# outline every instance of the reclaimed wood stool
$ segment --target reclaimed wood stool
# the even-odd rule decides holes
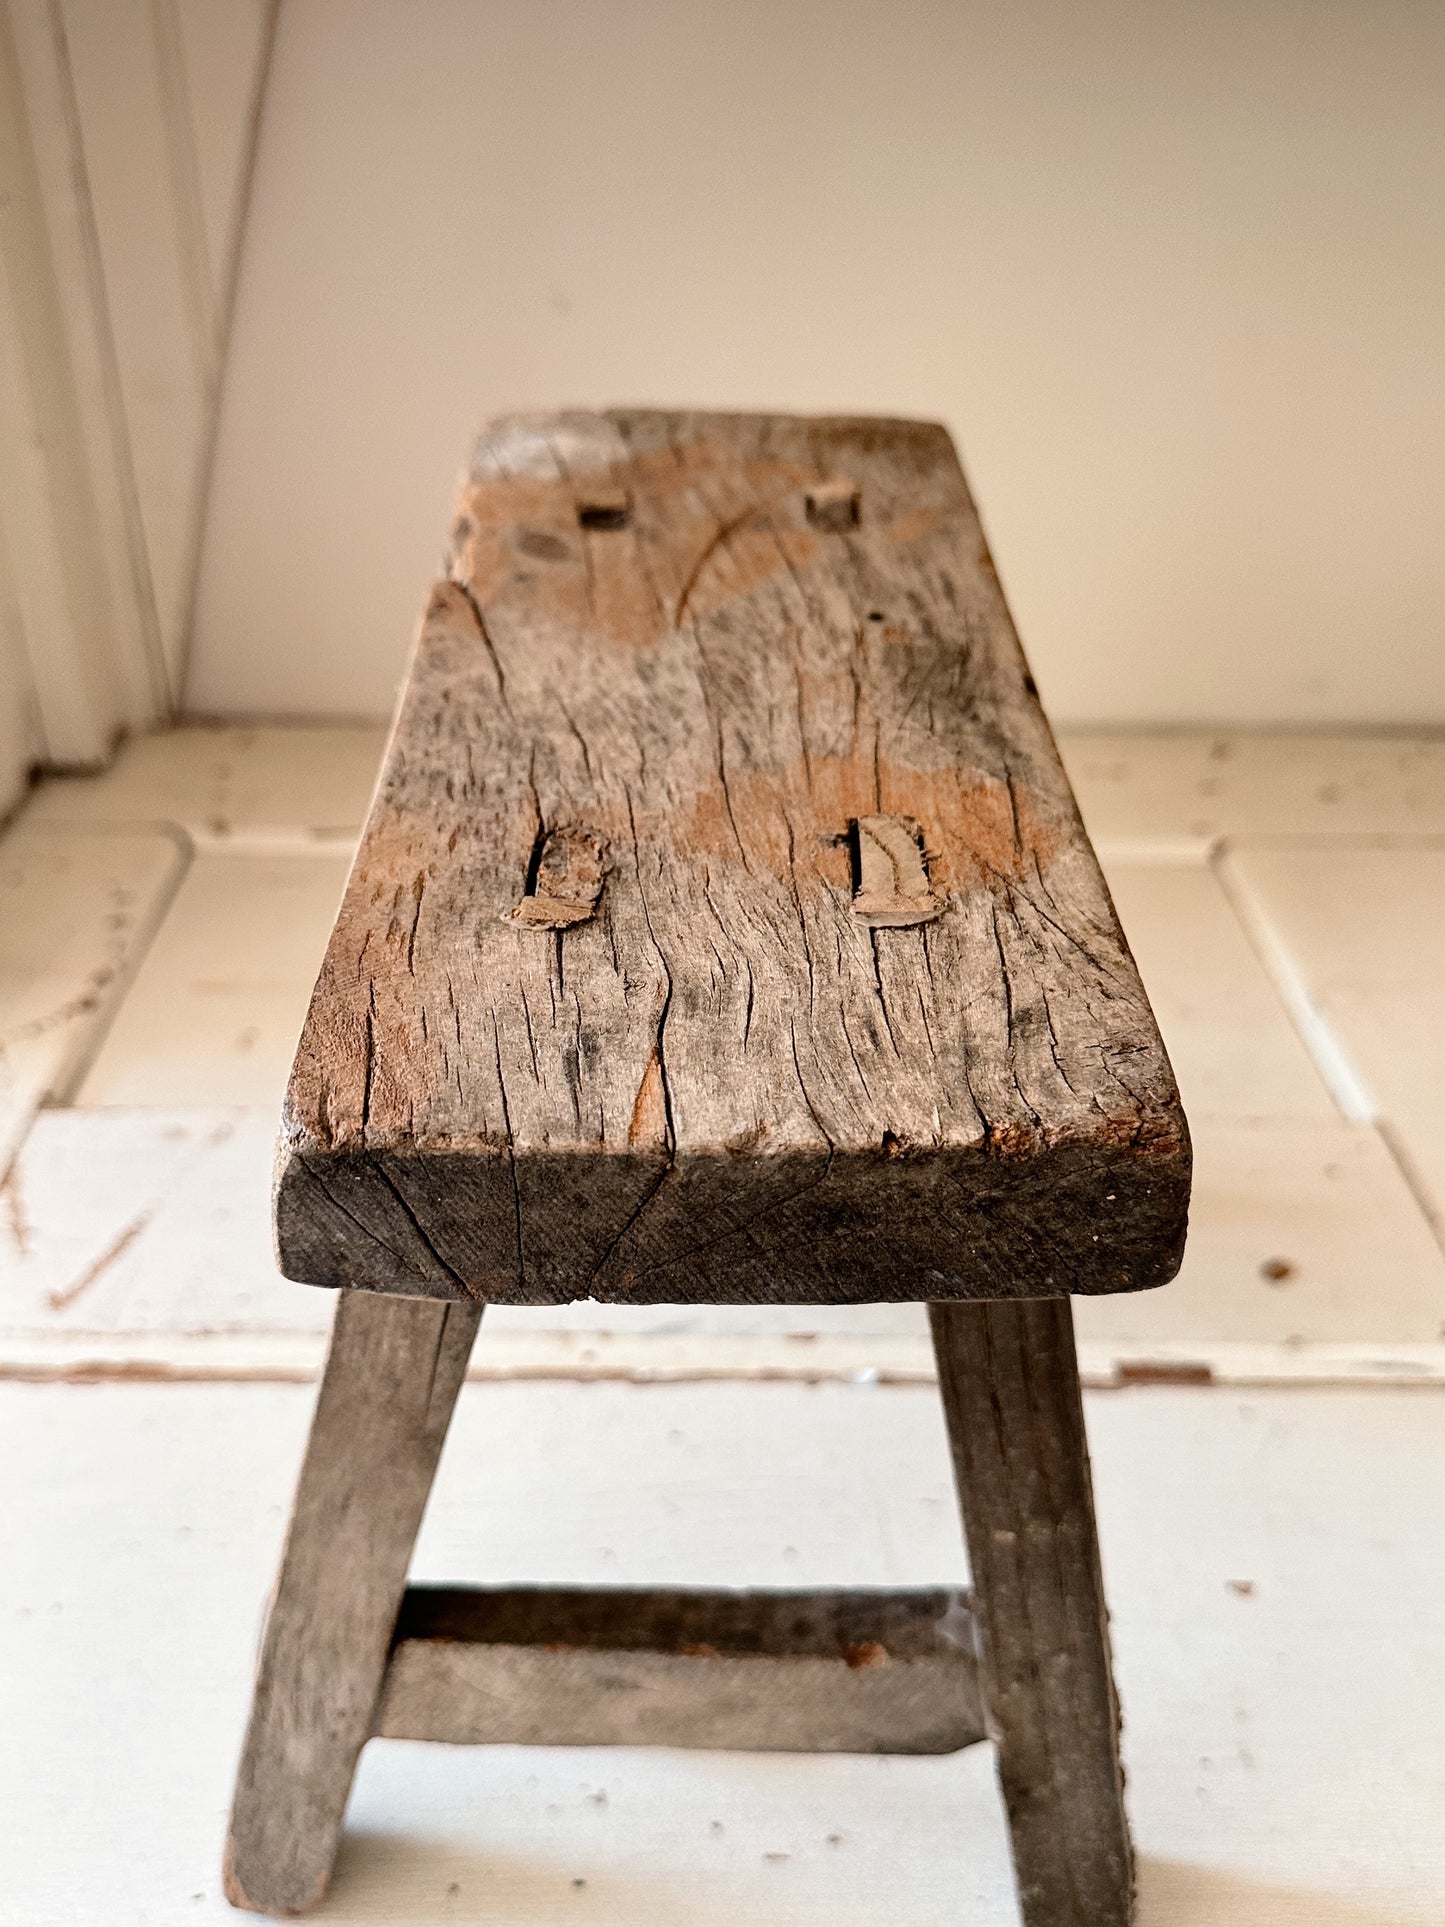
[[[238,1906],[296,1912],[324,1890],[360,1748],[371,1737],[934,1752],[993,1739],[1028,1927],[1116,1927],[1131,1915],[1131,1872],[1115,1699],[1068,1295],[1135,1290],[1167,1281],[1181,1261],[1190,1179],[1189,1140],[1170,1066],[1052,741],[948,435],[928,423],[624,412],[502,420],[483,435],[459,505],[449,575],[432,591],[371,813],[307,1018],[287,1098],[274,1202],[285,1275],[343,1290],[259,1667],[232,1817],[225,1887]],[[408,1589],[407,1565],[484,1304],[928,1302],[974,1591],[828,1594]]]

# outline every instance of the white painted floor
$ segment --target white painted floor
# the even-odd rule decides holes
[[[1445,1622],[1437,1607],[1445,1570],[1445,1128],[1445,744],[1439,738],[1090,733],[1063,747],[1178,1070],[1198,1149],[1194,1222],[1184,1274],[1163,1292],[1078,1306],[1141,1865],[1141,1927],[1411,1927],[1445,1920]],[[0,1414],[7,1550],[0,1576],[0,1924],[219,1921],[217,1853],[256,1639],[331,1302],[275,1276],[266,1223],[271,1134],[290,1053],[381,748],[370,730],[190,730],[133,744],[106,777],[46,784],[0,840]],[[963,1572],[924,1327],[915,1308],[780,1312],[582,1307],[489,1314],[419,1558],[425,1577],[803,1584],[938,1580]],[[384,1743],[368,1750],[326,1919],[341,1922],[1015,1922],[1004,1836],[986,1748],[942,1762],[470,1751]]]

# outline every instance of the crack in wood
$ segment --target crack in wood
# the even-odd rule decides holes
[[[276,1200],[283,1268],[314,1281],[460,1293],[538,1304],[580,1297],[854,1301],[1013,1291],[1032,1268],[1048,1288],[1105,1291],[1164,1281],[1181,1250],[1190,1156],[1176,1088],[993,577],[979,564],[978,520],[944,432],[919,424],[635,412],[503,421],[485,434],[464,493],[453,581],[438,588],[425,620],[387,764],[298,1053]],[[625,533],[579,532],[579,509],[611,489],[630,503]],[[428,1257],[371,1164],[385,1159],[453,1277]],[[1120,1193],[1108,1242],[1094,1236],[1103,1191]],[[334,1200],[304,1181],[305,1161],[329,1172]]]

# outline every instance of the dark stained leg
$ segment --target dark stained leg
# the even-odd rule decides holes
[[[931,1303],[930,1318],[971,1566],[982,1654],[986,1714],[1009,1820],[1022,1915],[1027,1927],[1125,1927],[1132,1914],[1132,1856],[1124,1808],[1119,1728],[1069,1300]]]
[[[331,1871],[356,1762],[369,1733],[415,1540],[482,1313],[479,1306],[356,1292],[342,1292],[264,1641],[251,1717],[237,1780],[225,1859],[224,1886],[232,1904],[261,1912],[299,1912],[319,1900]]]

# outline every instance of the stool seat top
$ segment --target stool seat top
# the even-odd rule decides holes
[[[504,418],[483,433],[459,500],[447,576],[431,592],[372,808],[300,1040],[282,1125],[274,1209],[282,1270],[306,1282],[494,1302],[850,1302],[1103,1293],[1160,1284],[1178,1270],[1189,1198],[1190,1144],[1172,1071],[1041,709],[949,437],[931,423],[625,411]]]

